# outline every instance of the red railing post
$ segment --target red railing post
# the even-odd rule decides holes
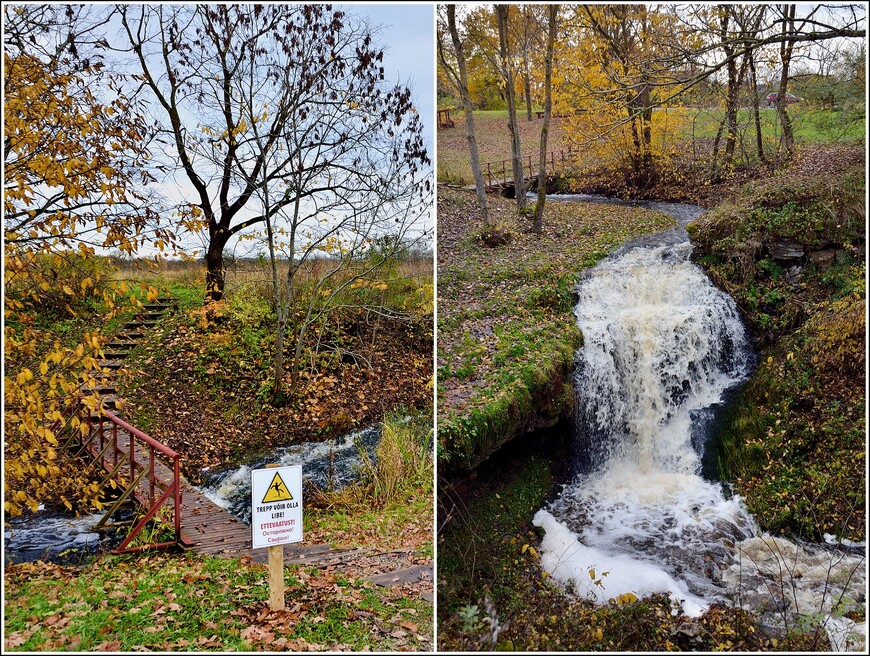
[[[133,485],[135,481],[135,470],[136,466],[135,453],[135,442],[134,435],[128,432],[129,436],[130,460],[130,484]]]
[[[107,471],[123,479],[123,472],[116,469],[121,461],[120,452],[125,446],[129,446],[130,483],[125,495],[130,495],[146,508],[143,516],[113,553],[126,553],[174,546],[181,542],[182,502],[180,455],[173,450],[121,419],[113,413],[101,408],[95,418],[81,395],[76,395],[60,418],[50,425],[56,435],[65,425],[65,418],[83,417],[87,427],[83,434],[80,426],[75,428],[83,438],[79,453],[87,451],[95,458],[99,457],[99,464]],[[161,506],[169,504],[171,498],[173,505],[175,538],[173,542],[165,542],[133,547],[128,546],[152,518],[156,517]],[[171,481],[165,484],[158,477],[158,455],[165,457],[162,464],[171,466]],[[149,450],[148,461],[136,462],[136,442],[139,438]],[[104,450],[108,448],[105,422],[111,423],[113,458],[106,459]],[[119,430],[128,436],[128,445],[119,444]],[[164,491],[158,498],[157,491],[158,482]],[[94,441],[99,433],[99,450]],[[148,483],[142,481],[146,473],[149,477]]]
[[[155,458],[154,447],[150,445],[149,452],[150,460],[149,464],[150,494],[149,499],[150,503],[153,503],[155,498],[154,490],[155,488],[155,469],[154,462]]]
[[[181,538],[180,532],[181,530],[181,510],[182,496],[180,484],[180,458],[178,455],[173,459],[174,479],[173,483],[174,487],[175,534],[176,542],[180,542]]]
[[[102,414],[97,417],[99,422],[98,426],[98,430],[100,446],[96,453],[102,453],[104,448],[105,434],[103,419]]]

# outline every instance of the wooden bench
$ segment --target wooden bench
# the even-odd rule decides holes
[[[446,108],[442,109],[437,109],[437,119],[438,127],[449,128],[455,127],[455,123],[450,117],[450,112],[452,108]]]

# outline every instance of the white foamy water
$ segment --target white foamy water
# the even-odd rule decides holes
[[[632,249],[597,265],[578,286],[577,320],[584,336],[584,346],[578,353],[578,438],[587,469],[550,504],[536,513],[534,523],[546,530],[542,545],[542,567],[576,595],[601,603],[628,592],[640,596],[667,592],[688,616],[700,615],[714,602],[740,604],[762,615],[767,623],[781,625],[794,613],[828,615],[840,601],[862,602],[866,568],[863,559],[824,546],[802,545],[762,534],[739,497],[727,495],[720,484],[704,479],[699,448],[703,448],[705,426],[703,418],[748,376],[751,366],[750,346],[733,300],[710,284],[702,270],[689,261],[690,243]],[[825,630],[854,637],[855,626],[832,623]],[[833,646],[852,646],[855,642],[840,638]],[[789,585],[770,585],[777,575]]]

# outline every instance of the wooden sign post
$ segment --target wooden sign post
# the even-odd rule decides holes
[[[302,478],[301,467],[271,465],[264,469],[251,471],[251,520],[253,549],[268,547],[269,579],[269,596],[270,610],[275,611],[284,609],[284,544],[301,541],[303,535],[302,512]]]
[[[269,582],[269,602],[271,611],[281,610],[285,608],[284,567],[284,549],[282,545],[268,547],[268,554]]]

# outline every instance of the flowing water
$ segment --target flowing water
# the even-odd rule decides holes
[[[86,562],[89,558],[105,550],[112,549],[120,543],[124,536],[114,531],[98,531],[96,527],[103,514],[96,514],[78,517],[64,513],[44,510],[34,514],[8,519],[4,528],[3,551],[8,562],[28,562],[38,560],[63,564],[77,564]],[[116,519],[126,519],[126,515]]]
[[[250,498],[251,470],[261,468],[268,464],[299,465],[303,466],[303,483],[307,491],[313,488],[323,490],[338,489],[358,479],[362,465],[361,454],[373,461],[380,438],[380,427],[372,427],[339,437],[319,442],[309,442],[275,449],[251,459],[243,464],[203,471],[201,490],[210,500],[233,514],[246,523],[250,522]],[[66,514],[47,511],[9,520],[4,530],[3,549],[7,559],[14,562],[26,562],[40,559],[65,564],[83,563],[90,557],[117,546],[124,536],[113,532],[98,532],[95,527],[103,515],[99,514],[77,518]]]
[[[257,457],[241,465],[204,472],[202,478],[201,492],[215,504],[227,510],[246,523],[250,523],[251,497],[251,470],[264,467],[268,464],[291,465],[301,465],[303,469],[303,486],[309,490],[313,488],[323,490],[338,489],[359,479],[362,462],[359,454],[364,453],[367,458],[374,461],[374,452],[380,440],[380,427],[371,427],[364,430],[320,442],[310,442],[279,448]]]
[[[727,487],[705,475],[702,459],[716,411],[752,372],[753,350],[733,300],[711,284],[701,269],[689,261],[691,247],[684,226],[702,210],[688,205],[646,203],[642,204],[675,215],[678,227],[631,243],[589,271],[578,287],[577,320],[584,336],[584,347],[577,353],[577,449],[581,472],[551,504],[537,512],[533,522],[544,529],[541,566],[576,595],[601,603],[629,592],[639,597],[659,592],[668,593],[687,615],[700,616],[713,602],[740,604],[761,615],[768,625],[792,624],[797,613],[827,616],[838,601],[864,604],[865,564],[861,547],[800,544],[762,533],[738,496],[731,495]],[[854,622],[837,618],[826,625],[835,647],[845,646],[841,635],[855,629]]]

